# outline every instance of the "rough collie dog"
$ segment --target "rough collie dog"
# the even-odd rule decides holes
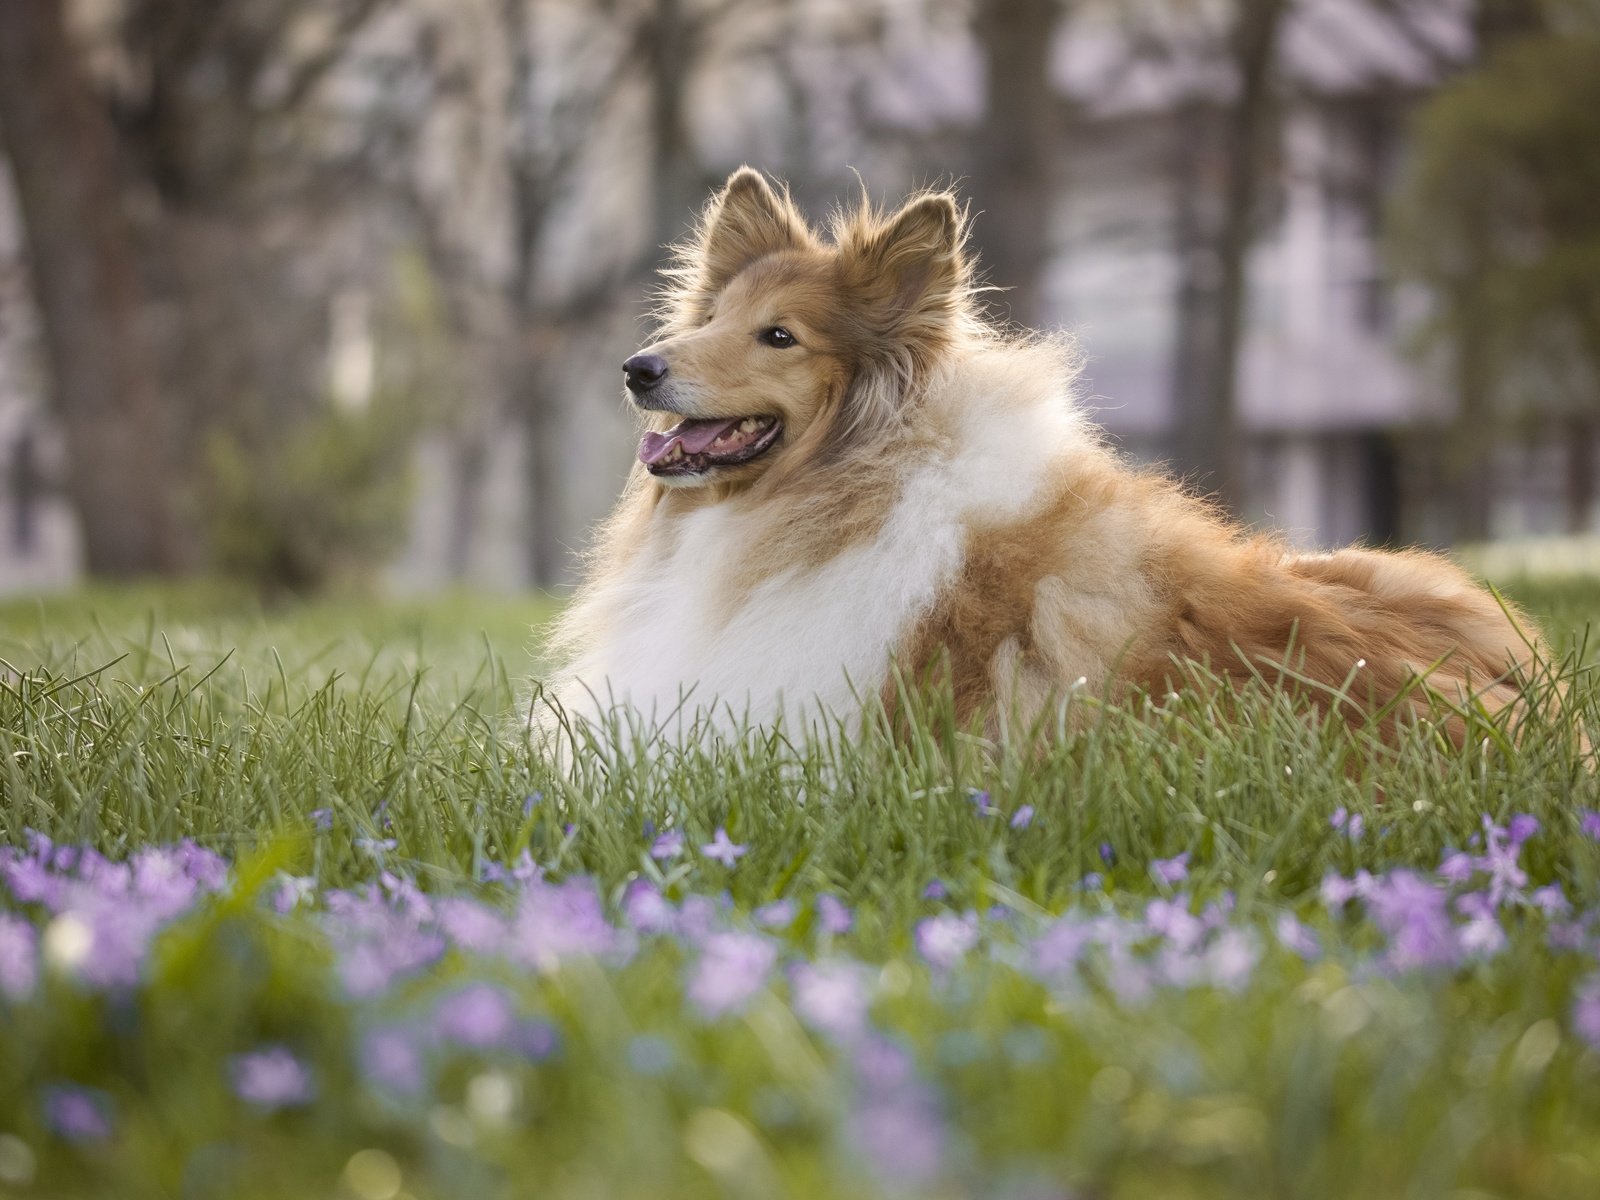
[[[896,695],[897,679],[950,687],[960,718],[989,725],[1033,717],[1077,688],[1102,696],[1262,679],[1296,688],[1313,707],[1392,718],[1428,706],[1428,691],[1505,708],[1534,653],[1521,618],[1444,559],[1418,552],[1292,553],[1276,539],[1248,533],[1169,480],[1129,466],[1106,446],[1074,399],[1079,357],[1070,341],[1008,333],[985,323],[975,299],[964,212],[949,193],[921,193],[891,213],[864,206],[835,216],[825,237],[755,171],[741,168],[715,197],[668,279],[658,338],[623,364],[627,393],[645,420],[637,464],[556,640],[567,661],[555,693],[566,710],[592,717],[616,704],[669,734],[696,712],[723,726],[850,713]]]

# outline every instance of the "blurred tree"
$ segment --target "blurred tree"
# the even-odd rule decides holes
[[[171,466],[160,436],[159,392],[144,337],[141,293],[132,241],[118,184],[113,131],[106,113],[88,86],[67,32],[60,0],[0,4],[0,131],[17,186],[56,407],[69,448],[71,491],[80,513],[89,570],[115,577],[160,572],[175,566],[170,494],[162,485]]]
[[[990,281],[1003,290],[991,299],[992,308],[1020,325],[1031,326],[1040,323],[1039,292],[1043,265],[1050,260],[1051,218],[1056,196],[1055,164],[1058,157],[1064,102],[1052,86],[1049,67],[1055,32],[1065,9],[1062,0],[979,0],[974,13],[974,30],[984,67],[984,113],[974,130],[971,157],[974,188],[981,192],[983,210],[974,234]]]
[[[1292,0],[1235,0],[1223,29],[1211,32],[1213,48],[1200,54],[1222,63],[1230,94],[1220,107],[1209,97],[1185,104],[1178,123],[1175,162],[1176,247],[1180,273],[1172,389],[1177,416],[1175,455],[1178,467],[1236,512],[1242,507],[1237,410],[1239,361],[1247,303],[1248,259],[1262,223],[1261,194],[1277,132],[1280,35],[1292,10]]]
[[[1565,421],[1569,433],[1568,522],[1574,531],[1587,528],[1596,496],[1593,457],[1600,425],[1600,5],[1588,0],[1485,4],[1479,9],[1482,65],[1440,91],[1419,115],[1414,163],[1390,217],[1389,246],[1396,272],[1427,287],[1435,306],[1419,342],[1424,351],[1444,351],[1459,407],[1448,445],[1458,538],[1481,541],[1489,532],[1484,464],[1495,443],[1520,416],[1534,411]]]
[[[319,87],[346,57],[354,34],[393,0],[129,0],[101,5],[49,3],[4,5],[0,35],[7,57],[0,93],[8,154],[17,181],[60,415],[69,440],[75,493],[92,573],[166,570],[201,564],[205,555],[200,432],[246,407],[276,409],[280,419],[257,428],[284,428],[321,399],[320,350],[327,338],[326,306],[305,301],[304,254],[285,251],[312,245],[330,206],[349,197],[351,156],[332,149],[335,122],[317,101]]]

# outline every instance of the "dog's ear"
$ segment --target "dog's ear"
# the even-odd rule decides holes
[[[841,240],[851,292],[861,302],[863,318],[879,337],[901,344],[944,340],[971,294],[971,271],[964,249],[966,234],[965,215],[951,194],[940,192],[917,196],[885,220],[859,218],[844,229]]]
[[[815,244],[811,231],[786,194],[775,193],[760,173],[745,165],[734,172],[706,209],[702,239],[698,249],[699,271],[696,283],[703,294],[714,295],[745,267],[760,258],[779,251],[809,248]]]

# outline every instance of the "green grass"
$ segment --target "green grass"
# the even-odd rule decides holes
[[[1579,666],[1600,586],[1579,582],[1510,588],[1548,622],[1565,691],[1512,727],[1474,713],[1472,749],[1456,753],[1426,727],[1388,748],[1364,731],[1323,725],[1265,689],[1226,702],[1195,697],[1123,710],[1082,701],[1084,717],[1056,735],[993,746],[956,727],[931,697],[903,740],[870,726],[819,744],[762,733],[718,749],[587,753],[565,774],[530,749],[514,717],[536,667],[534,625],[552,605],[470,598],[392,608],[352,600],[271,613],[225,590],[102,591],[0,606],[0,845],[22,846],[29,829],[124,860],[145,846],[193,838],[238,864],[236,883],[165,932],[137,989],[107,996],[48,970],[31,1000],[0,1003],[0,1196],[265,1196],[848,1197],[887,1194],[1018,1197],[1573,1197],[1600,1194],[1600,1056],[1573,1033],[1573,992],[1595,955],[1551,951],[1542,916],[1507,916],[1505,951],[1454,970],[1374,972],[1375,930],[1364,919],[1329,917],[1316,894],[1327,873],[1430,871],[1493,820],[1530,813],[1542,823],[1520,859],[1534,886],[1558,882],[1578,913],[1600,912],[1600,846],[1579,832],[1579,813],[1600,807],[1600,786],[1575,731],[1600,729],[1600,682]],[[366,886],[377,874],[371,842],[388,838],[382,865],[436,894],[502,895],[480,883],[486,865],[529,855],[553,880],[589,876],[613,914],[630,882],[653,879],[672,897],[726,895],[735,927],[762,905],[793,900],[800,916],[774,936],[788,964],[843,956],[872,972],[873,1026],[916,1064],[916,1101],[944,1150],[936,1178],[888,1180],[856,1142],[874,1107],[852,1067],[858,1053],[798,1021],[781,971],[745,1011],[706,1021],[683,1001],[694,952],[674,939],[648,939],[627,962],[514,971],[455,953],[368,1005],[345,999],[316,913],[273,914],[260,899],[278,875],[313,876],[320,890]],[[1133,916],[1169,892],[1148,864],[1187,852],[1193,908],[1232,896],[1231,926],[1254,932],[1262,956],[1247,986],[1167,989],[1134,1003],[1093,974],[1055,989],[1021,963],[1030,930],[1069,910]],[[354,1045],[377,1021],[412,1021],[452,985],[487,973],[560,1034],[560,1051],[538,1063],[474,1053],[443,1057],[420,1100],[379,1095],[361,1077]],[[254,1113],[227,1089],[229,1056],[281,1042],[314,1066],[316,1102],[275,1114]],[[74,1146],[48,1128],[40,1090],[62,1081],[99,1088],[117,1116],[108,1139]],[[913,939],[919,920],[998,905],[1014,915],[983,924],[980,946],[948,973],[929,968]],[[646,830],[679,829],[694,848],[722,828],[750,850],[731,870],[695,854],[656,863]],[[1327,952],[1312,964],[1276,947],[1269,932],[1283,912],[1311,924]],[[824,892],[854,911],[849,934],[821,933],[814,908]],[[1364,817],[1359,841],[1329,826],[1340,807]]]

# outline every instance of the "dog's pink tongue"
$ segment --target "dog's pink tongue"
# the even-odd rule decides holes
[[[661,462],[670,454],[675,443],[680,445],[685,456],[703,453],[712,443],[738,425],[741,419],[736,417],[724,419],[687,419],[672,429],[663,433],[653,431],[646,433],[639,446],[638,459],[646,465],[654,465]]]

